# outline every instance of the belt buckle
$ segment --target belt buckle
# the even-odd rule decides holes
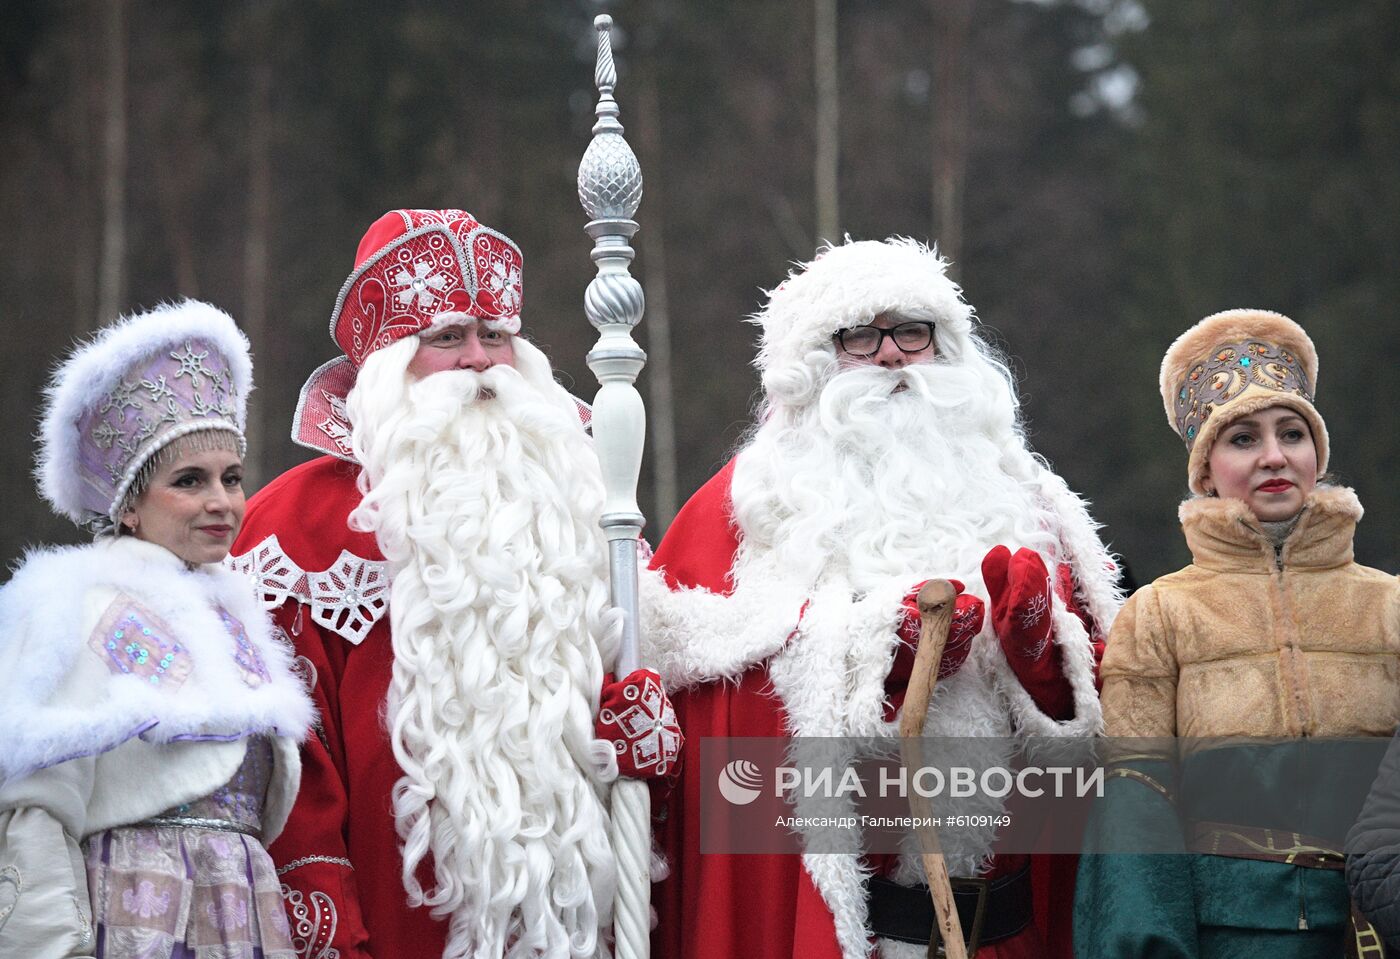
[[[980,940],[985,919],[987,903],[993,880],[982,878],[952,878],[949,883],[954,891],[963,891],[972,890],[976,892],[977,898],[970,930],[964,930],[967,955],[974,958],[980,946]],[[930,937],[929,957],[946,957],[946,951],[943,946],[941,933],[935,927],[935,934]],[[956,898],[953,905],[956,909]]]

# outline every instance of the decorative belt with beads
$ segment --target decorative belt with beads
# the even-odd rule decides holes
[[[156,816],[131,825],[135,827],[167,827],[196,828],[243,834],[258,839],[262,833],[259,829],[249,825],[229,820],[194,817],[170,816]]]

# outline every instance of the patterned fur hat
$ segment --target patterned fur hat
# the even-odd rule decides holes
[[[516,336],[521,326],[523,254],[512,240],[461,210],[400,209],[386,213],[373,223],[358,244],[354,269],[341,288],[330,321],[330,334],[344,354],[318,367],[303,386],[293,420],[291,437],[298,445],[353,461],[345,401],[367,356],[387,345],[445,324],[472,320]]]
[[[1206,492],[1203,484],[1210,450],[1221,430],[1239,418],[1275,405],[1293,409],[1308,422],[1317,453],[1319,476],[1327,469],[1329,450],[1325,423],[1313,404],[1318,368],[1317,350],[1304,330],[1290,318],[1271,311],[1238,309],[1210,315],[1181,335],[1169,348],[1162,363],[1159,385],[1168,421],[1185,443],[1189,452],[1188,474],[1191,489],[1200,495]]]
[[[231,317],[209,304],[187,299],[125,318],[101,330],[92,340],[77,347],[55,371],[46,390],[36,470],[39,491],[58,514],[99,531],[110,528],[140,476],[176,440],[191,434],[229,434],[207,437],[210,445],[233,445],[242,453],[247,396],[253,384],[248,342]]]

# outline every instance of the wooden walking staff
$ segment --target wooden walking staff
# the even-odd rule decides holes
[[[635,253],[628,243],[639,226],[632,218],[641,200],[642,181],[638,160],[624,138],[613,93],[617,78],[610,47],[611,18],[603,14],[593,21],[599,37],[594,79],[599,92],[593,138],[579,166],[578,183],[580,201],[590,220],[584,230],[595,241],[591,256],[598,269],[585,294],[585,313],[600,335],[586,362],[601,384],[592,410],[592,430],[607,495],[600,523],[609,544],[612,604],[626,613],[615,672],[621,678],[639,667],[637,557],[638,538],[645,521],[635,498],[645,434],[645,409],[634,383],[647,357],[630,335],[640,321],[645,307],[642,286],[628,272]],[[644,781],[619,778],[610,797],[618,880],[614,920],[615,952],[619,959],[644,959],[649,955],[651,834],[649,791]]]
[[[921,589],[917,598],[921,619],[921,634],[913,668],[900,719],[901,753],[906,768],[915,769],[922,765],[920,744],[927,713],[953,617],[956,591],[947,580],[929,580]],[[948,959],[968,959],[959,916],[955,905],[950,879],[935,827],[918,827],[922,853],[922,862],[933,903],[945,954]],[[911,813],[915,819],[929,819],[933,813],[929,798],[910,790]],[[931,943],[929,955],[935,954]]]

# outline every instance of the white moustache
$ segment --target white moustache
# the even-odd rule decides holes
[[[866,366],[845,369],[833,377],[823,390],[819,400],[823,422],[831,426],[879,421],[888,423],[889,417],[938,415],[945,431],[953,433],[984,428],[983,415],[973,413],[985,404],[985,386],[974,372],[959,365],[944,363],[922,363],[895,369]]]
[[[827,383],[826,390],[836,389],[852,395],[868,395],[874,398],[887,397],[906,390],[913,390],[941,404],[954,400],[960,401],[970,391],[979,387],[979,380],[974,372],[958,364],[942,362],[925,362],[894,369],[865,365],[842,369]]]
[[[511,392],[514,385],[524,386],[523,378],[511,366],[497,365],[484,371],[462,370],[447,370],[434,373],[409,385],[409,395],[414,403],[454,400],[464,405],[494,399],[504,392]]]

